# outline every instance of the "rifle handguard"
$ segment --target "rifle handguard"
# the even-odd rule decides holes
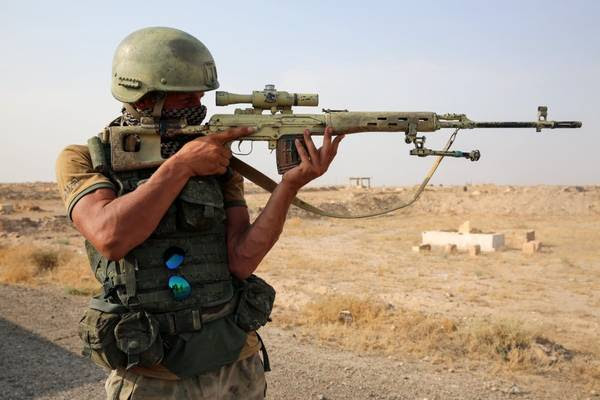
[[[280,175],[282,175],[289,170],[297,166],[302,162],[296,148],[295,143],[296,139],[300,140],[301,144],[305,146],[302,135],[287,135],[277,140],[276,151],[276,156],[277,170]]]

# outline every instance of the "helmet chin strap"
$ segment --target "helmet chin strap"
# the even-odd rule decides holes
[[[162,92],[158,92],[154,95],[156,100],[153,106],[152,112],[152,116],[155,121],[161,120],[162,112],[166,98],[166,93]],[[143,115],[130,103],[123,103],[123,107],[127,113],[138,120],[140,120]]]
[[[141,113],[130,103],[123,103],[122,102],[124,110],[133,117],[139,120],[141,117]]]
[[[153,119],[154,118],[155,122],[161,119],[163,106],[164,106],[166,98],[166,93],[162,92],[157,92],[156,95],[156,101],[153,107],[152,114]]]

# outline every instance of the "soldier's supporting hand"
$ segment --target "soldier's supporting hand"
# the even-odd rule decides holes
[[[289,184],[297,190],[311,181],[322,175],[326,172],[337,153],[338,147],[344,135],[338,135],[332,142],[332,129],[327,127],[324,133],[323,146],[317,149],[308,130],[304,130],[304,140],[306,148],[297,139],[295,144],[302,162],[296,167],[290,170],[283,175],[283,181]]]

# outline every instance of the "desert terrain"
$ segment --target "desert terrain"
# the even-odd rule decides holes
[[[340,220],[316,217],[293,207],[280,240],[256,272],[278,290],[272,323],[261,330],[271,357],[272,371],[268,376],[268,399],[600,399],[600,209],[600,186],[508,186],[486,185],[449,186],[429,185],[415,205],[385,216],[355,220]],[[89,296],[99,288],[87,266],[81,238],[64,215],[64,209],[54,183],[0,184],[0,334],[6,340],[0,341],[0,398],[13,399],[102,399],[104,372],[79,355],[77,323]],[[325,187],[305,189],[300,197],[329,210],[359,212],[385,208],[410,197],[414,187],[351,188]],[[430,251],[414,252],[424,230],[455,230],[466,221],[479,231],[505,233],[506,245],[501,251],[473,255],[433,247]],[[247,184],[247,201],[253,219],[268,200],[268,193]],[[522,252],[525,232],[533,230],[542,247],[532,255]]]

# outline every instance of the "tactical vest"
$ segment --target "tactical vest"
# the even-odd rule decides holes
[[[246,342],[247,332],[255,331],[268,322],[275,297],[275,290],[263,280],[253,275],[241,282],[229,273],[227,249],[226,221],[223,194],[217,177],[192,177],[168,209],[155,230],[144,242],[133,249],[122,260],[112,261],[103,256],[90,242],[86,242],[86,249],[93,272],[103,287],[104,295],[93,298],[79,325],[79,335],[84,343],[84,352],[99,365],[111,369],[137,366],[150,367],[159,362],[179,377],[190,377],[236,361]],[[152,176],[156,168],[122,172],[112,171],[110,159],[110,145],[96,137],[88,141],[93,168],[111,179],[118,190],[117,196],[122,196],[135,190]],[[182,276],[191,286],[190,296],[178,301],[169,287],[169,279],[174,275]],[[174,247],[183,255],[183,263],[173,271],[168,268],[165,258]],[[262,345],[265,370],[269,370],[268,356]],[[144,209],[139,209],[139,216],[144,219]]]
[[[103,286],[105,295],[118,298],[119,302],[132,311],[142,310],[153,313],[193,314],[179,324],[188,326],[186,330],[194,330],[194,319],[198,319],[202,310],[214,310],[233,301],[235,291],[228,264],[225,216],[223,196],[219,183],[215,177],[194,177],[189,180],[177,198],[171,205],[155,230],[147,240],[130,251],[121,261],[109,261],[86,240],[86,249],[93,272]],[[150,178],[155,169],[121,172],[110,171],[110,177],[119,187],[118,197],[134,190]],[[190,284],[192,288],[190,297],[180,301],[175,299],[168,286],[168,280],[171,275],[182,275]],[[184,262],[175,272],[165,267],[165,254],[172,248],[183,250]],[[139,210],[140,218],[144,218],[144,210]]]

